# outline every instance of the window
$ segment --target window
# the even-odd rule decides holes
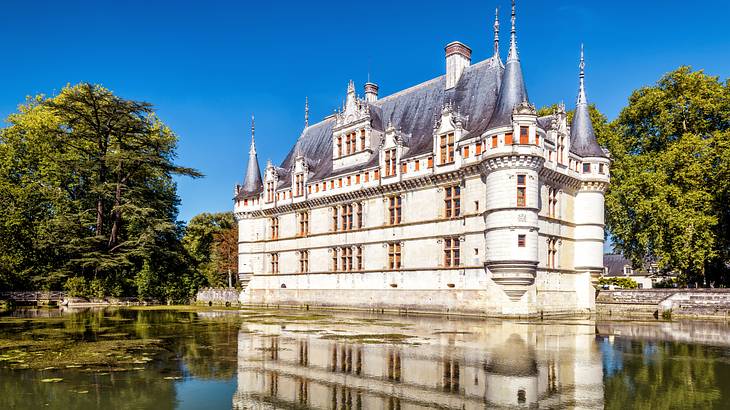
[[[385,158],[385,176],[392,176],[396,174],[396,149],[389,149],[391,150],[386,150],[384,154]]]
[[[309,252],[305,250],[306,251],[299,251],[299,272],[301,273],[305,273],[309,271]]]
[[[379,181],[380,177],[379,169],[375,169],[377,170],[374,170],[374,179]]]
[[[605,171],[604,164],[599,164],[599,173],[601,174],[605,174]]]
[[[353,204],[346,204],[341,206],[341,221],[340,230],[347,231],[352,230],[353,226]]]
[[[450,163],[454,161],[454,133],[448,133],[450,134],[440,136],[439,152],[440,154],[440,163],[441,165]]]
[[[358,229],[362,228],[364,224],[363,217],[363,207],[361,203],[357,203],[355,204],[357,216],[357,227]]]
[[[427,167],[428,169],[432,169],[433,167],[433,157],[428,157]]]
[[[401,268],[401,243],[388,243],[388,265],[389,269],[393,270]]]
[[[465,146],[463,150],[463,157],[465,158],[469,158],[469,146]]]
[[[507,145],[512,145],[513,143],[513,133],[509,132],[511,133],[506,133],[505,136],[504,144]]]
[[[351,271],[352,269],[353,256],[352,253],[352,248],[348,247],[340,248],[340,271]]]
[[[535,145],[540,145],[539,141],[539,137],[540,138],[538,133],[536,131],[535,140]]]
[[[300,196],[304,194],[304,176],[303,174],[299,174],[295,176],[295,196]]]
[[[444,239],[444,267],[454,267],[460,265],[460,241],[458,237],[448,237]]]
[[[526,245],[526,235],[522,234],[519,234],[517,243],[518,247],[525,247]]]
[[[407,173],[407,163],[402,163],[401,168],[401,173],[403,174]]]
[[[301,236],[305,236],[309,234],[309,214],[308,210],[303,212],[298,213],[299,221],[299,235]]]
[[[360,183],[361,179],[361,175],[359,174],[357,174],[355,179],[355,183],[358,184]]]
[[[476,151],[475,154],[477,156],[481,154],[483,149],[483,143],[477,143],[475,146]]]
[[[363,129],[360,134],[360,150],[365,150],[366,131]]]
[[[558,139],[557,157],[557,161],[560,165],[564,163],[563,155],[565,143],[565,136],[561,135],[560,135]]]
[[[491,145],[492,148],[497,148],[498,144],[498,138],[495,134],[495,136],[492,136]]]
[[[279,273],[279,254],[277,253],[273,253],[271,254],[270,255],[270,273],[275,274]]]
[[[338,137],[337,138],[337,156],[340,157],[343,155],[342,146],[342,137],[340,136]]]
[[[365,172],[364,175],[364,182],[369,182],[369,172]]]
[[[420,162],[421,162],[420,160],[416,160],[414,163],[414,169],[415,171],[419,171],[420,169]]]
[[[446,187],[445,190],[445,218],[454,218],[460,216],[460,188],[459,184],[454,186]]]
[[[520,136],[519,140],[520,144],[529,144],[529,127],[524,126],[520,126]]]
[[[271,239],[274,240],[278,239],[279,233],[279,221],[278,217],[272,217],[270,220],[270,227]]]
[[[339,229],[339,211],[338,213],[339,208],[336,206],[332,208],[332,231],[338,231]]]
[[[362,246],[360,245],[359,245],[355,247],[356,267],[356,269],[360,271],[364,268],[363,267]]]
[[[526,207],[526,174],[517,174],[517,207]]]
[[[625,276],[629,276],[631,275],[633,270],[631,266],[629,265],[625,265],[623,269],[623,273]]]
[[[330,251],[332,259],[331,260],[331,271],[333,272],[337,272],[338,270],[338,248],[331,248]]]
[[[548,216],[553,218],[557,217],[558,190],[552,187],[548,187]]]
[[[274,198],[275,192],[275,182],[267,182],[266,186],[267,196],[267,202],[273,202],[275,197]]]
[[[401,212],[402,200],[401,196],[392,196],[388,198],[389,223],[389,225],[395,225],[401,223],[401,218],[402,214]]]
[[[590,163],[582,163],[583,173],[589,173],[591,172],[591,168]]]
[[[556,265],[557,245],[556,247],[557,240],[554,238],[549,238],[547,241],[547,267],[550,269],[555,269]]]

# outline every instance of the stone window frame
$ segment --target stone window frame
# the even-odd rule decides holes
[[[443,267],[457,267],[461,266],[460,238],[457,236],[452,236],[443,238]]]
[[[458,184],[444,187],[444,218],[451,219],[460,217],[461,213],[461,186]]]

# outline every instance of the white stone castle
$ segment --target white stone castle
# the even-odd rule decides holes
[[[280,167],[268,163],[261,180],[253,134],[244,185],[236,187],[235,213],[239,226],[239,275],[245,287],[239,299],[246,304],[334,306],[387,310],[465,313],[492,316],[525,316],[588,313],[595,309],[593,282],[603,270],[604,193],[609,183],[609,155],[596,141],[585,94],[583,53],[581,49],[579,93],[571,124],[562,103],[553,114],[539,117],[526,92],[516,41],[514,0],[508,60],[503,64],[499,54],[499,22],[495,17],[494,56],[472,65],[470,48],[458,41],[446,45],[446,74],[380,99],[377,85],[367,82],[361,99],[350,81],[344,106],[335,114],[305,128]]]

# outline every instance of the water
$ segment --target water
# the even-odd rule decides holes
[[[18,310],[0,315],[0,408],[117,409],[413,409],[420,408],[465,409],[530,407],[555,408],[727,408],[730,398],[730,324],[713,322],[611,321],[597,320],[509,321],[369,315],[365,314],[261,310],[163,309],[155,310],[110,309],[77,311],[45,310]]]

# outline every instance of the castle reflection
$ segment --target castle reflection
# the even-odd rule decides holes
[[[244,324],[239,334],[238,388],[233,400],[235,409],[281,408],[288,409],[411,409],[422,408],[477,409],[488,407],[543,407],[594,408],[603,406],[603,370],[593,322],[549,324],[506,322],[448,321],[424,318],[399,320],[398,327],[362,322],[355,326],[334,326],[330,329],[314,328],[303,324],[291,325]],[[403,337],[393,339],[394,329]]]

